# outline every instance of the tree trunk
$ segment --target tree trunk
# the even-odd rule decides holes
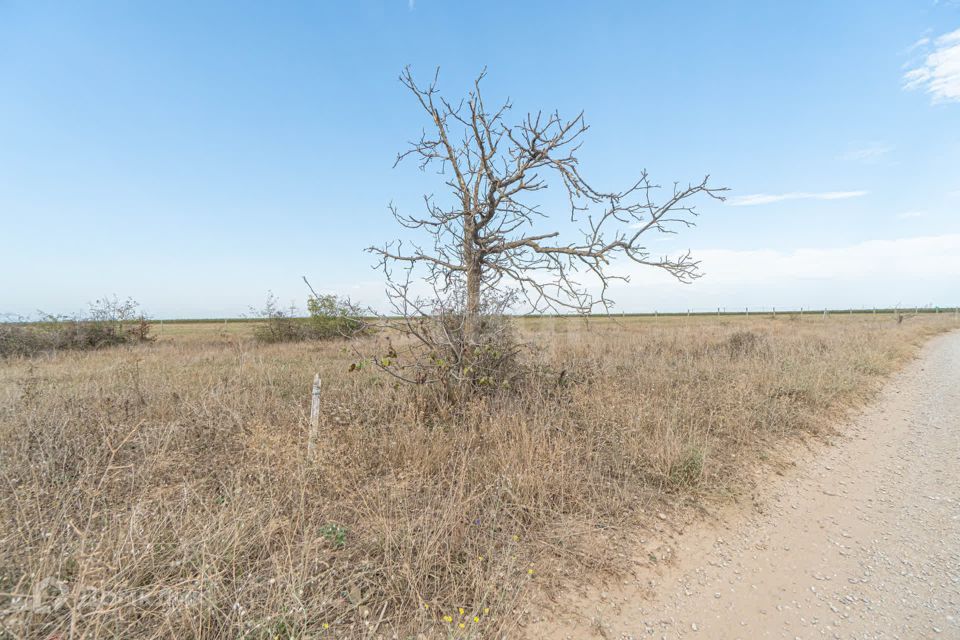
[[[465,318],[464,316],[464,330],[467,343],[476,345],[479,341],[480,323],[480,292],[481,270],[479,260],[472,259],[467,271]]]
[[[475,240],[476,223],[468,201],[464,201],[463,264],[467,266],[466,277],[466,295],[464,315],[464,336],[465,347],[475,345],[479,342],[480,320],[480,305],[481,259]]]

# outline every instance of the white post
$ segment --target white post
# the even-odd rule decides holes
[[[320,396],[321,390],[321,379],[318,372],[314,378],[311,396],[311,410],[307,449],[308,457],[312,457],[314,452],[316,439],[319,425]]]

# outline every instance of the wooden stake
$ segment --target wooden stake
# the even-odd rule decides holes
[[[308,456],[312,457],[314,452],[316,439],[318,434],[321,385],[320,373],[317,373],[314,378],[311,396],[311,410],[307,449]]]

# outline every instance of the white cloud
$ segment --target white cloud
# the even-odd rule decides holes
[[[853,198],[868,195],[867,191],[859,191],[852,191],[820,192],[819,193],[807,192],[791,192],[780,194],[753,194],[735,197],[729,199],[728,204],[735,206],[746,206],[761,205],[790,200],[835,200]]]
[[[894,150],[893,146],[880,143],[875,143],[864,147],[847,151],[839,156],[842,160],[854,161],[873,162],[888,154]]]
[[[745,284],[769,281],[776,282],[786,278],[821,279],[846,279],[888,272],[925,278],[934,273],[960,276],[960,234],[867,241],[844,247],[818,248],[803,248],[787,251],[768,249],[746,250],[712,249],[691,250],[694,257],[700,261],[707,275],[703,281]]]
[[[836,308],[926,304],[955,305],[960,299],[960,234],[863,241],[847,246],[820,248],[734,250],[728,249],[691,249],[693,256],[700,261],[705,276],[690,285],[678,285],[667,273],[619,261],[615,266],[618,275],[629,275],[630,283],[615,285],[611,293],[619,308],[626,310],[706,310],[720,306],[733,309],[748,306],[752,309],[775,306],[779,308]]]
[[[928,38],[926,43],[921,39],[918,44],[927,51],[922,61],[904,74],[904,88],[908,90],[921,90],[929,94],[933,103],[950,102],[960,102],[960,28],[954,31],[940,36],[931,43]]]
[[[909,210],[896,214],[896,217],[900,219],[912,219],[925,217],[928,213],[926,211],[918,210]]]
[[[907,48],[906,52],[909,53],[925,47],[930,44],[931,41],[929,37],[924,36],[915,41],[911,46]]]

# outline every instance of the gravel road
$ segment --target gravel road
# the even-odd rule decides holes
[[[867,639],[960,638],[960,331],[928,342],[917,359],[890,380],[875,403],[858,415],[835,444],[803,457],[796,466],[767,485],[751,510],[736,509],[709,524],[697,523],[672,540],[676,562],[618,585],[578,595],[566,609],[572,613],[564,620],[541,621],[526,630],[531,638],[708,638]]]

